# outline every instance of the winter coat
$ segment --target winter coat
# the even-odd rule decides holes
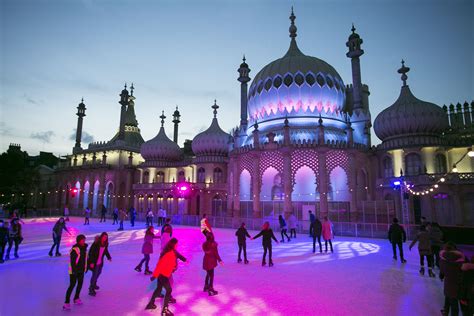
[[[164,226],[163,224],[162,230],[162,234],[166,232],[168,232],[171,238],[172,236],[172,226],[169,224],[165,224]]]
[[[136,211],[133,207],[129,209],[130,216],[131,218],[135,218],[136,216]]]
[[[280,219],[279,217],[279,221],[280,229],[286,229],[287,227],[287,225],[285,220],[282,216]]]
[[[66,227],[66,226],[65,222],[61,223],[60,221],[57,221],[53,228],[53,232],[55,235],[60,237],[62,234],[62,232],[63,230],[68,231]]]
[[[296,229],[297,227],[297,219],[295,215],[291,215],[288,220],[288,224],[290,229]]]
[[[388,233],[388,238],[391,243],[401,243],[406,241],[406,235],[405,231],[403,227],[397,223],[393,223],[390,227]]]
[[[0,244],[6,244],[8,242],[9,238],[9,232],[7,228],[5,227],[1,227],[0,230]]]
[[[153,212],[151,210],[147,212],[146,217],[151,218],[151,220],[154,216]]]
[[[324,240],[330,240],[333,238],[332,223],[329,221],[324,221],[322,225],[322,235]]]
[[[163,249],[164,249],[166,245],[171,239],[172,238],[170,233],[163,232],[161,236],[161,251],[163,251]]]
[[[251,237],[246,229],[247,228],[241,227],[236,231],[235,236],[237,236],[238,242],[240,244],[244,244],[246,241],[246,237],[251,238]]]
[[[203,265],[203,269],[207,271],[207,270],[211,270],[217,267],[217,263],[222,261],[220,256],[218,252],[218,245],[215,241],[213,242],[209,242],[207,241],[203,243],[202,248],[204,252]]]
[[[462,272],[461,267],[464,261],[464,255],[460,252],[456,250],[454,251],[444,251],[444,250],[440,252],[440,268],[441,276],[439,277],[444,277],[444,294],[446,297],[459,299],[461,292]]]
[[[474,304],[474,263],[464,263],[461,268],[462,272],[461,298],[462,299]]]
[[[152,254],[153,252],[153,242],[155,238],[159,238],[159,236],[150,233],[146,233],[144,239],[144,243],[142,247],[142,253],[145,254]]]
[[[310,231],[312,228],[313,233],[316,237],[320,237],[322,233],[322,224],[320,220],[319,219],[315,219],[311,224],[310,227]]]
[[[85,209],[84,213],[86,218],[89,218],[90,217],[90,213],[91,213],[90,209]]]
[[[443,233],[440,228],[432,226],[429,232],[430,234],[430,238],[432,246],[434,246],[441,247],[443,243]]]
[[[86,244],[82,247],[77,244],[76,244],[71,248],[70,253],[69,269],[69,274],[82,274],[86,272],[87,268],[86,266],[87,262],[87,249],[88,245]]]
[[[125,220],[128,216],[126,212],[124,210],[120,210],[119,212],[119,216],[121,221]]]
[[[87,264],[90,269],[90,267],[91,263],[92,264],[96,265],[98,263],[99,259],[101,245],[99,240],[99,242],[94,242],[91,247],[89,251]],[[106,256],[108,260],[111,260],[112,258],[108,250],[108,244],[106,244],[101,258],[102,266],[104,263],[104,256]]]
[[[203,218],[200,223],[201,227],[201,232],[208,231],[208,232],[212,232],[212,230],[208,220],[206,219],[208,218]]]
[[[412,242],[409,247],[411,249],[418,241],[418,250],[420,255],[424,256],[428,256],[432,255],[431,243],[430,239],[430,235],[428,231],[420,231]]]
[[[271,240],[273,239],[276,243],[277,241],[277,240],[271,228],[266,230],[263,230],[254,237],[253,239],[256,239],[262,236],[262,245],[267,246],[271,245]]]
[[[313,223],[316,219],[316,218],[315,214],[311,213],[309,217],[310,217],[310,222]]]
[[[172,251],[169,251],[160,258],[152,275],[155,279],[156,278],[160,275],[162,275],[169,278],[174,271],[176,270],[177,266],[177,256],[175,250],[170,250]]]
[[[103,205],[101,211],[102,215],[105,215],[107,211],[107,207],[106,209],[105,205]]]
[[[17,238],[22,239],[22,227],[18,220],[15,220],[10,223],[9,232],[9,237],[10,239],[14,239]]]

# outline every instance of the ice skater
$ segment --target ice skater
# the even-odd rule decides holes
[[[474,315],[474,256],[472,256],[470,262],[464,262],[461,268],[462,272],[462,281],[463,279],[462,290],[463,294],[462,294],[460,302],[461,304],[461,308],[463,315]]]
[[[312,233],[313,241],[313,253],[317,252],[316,251],[316,240],[318,241],[320,253],[322,253],[321,235],[322,233],[322,225],[321,221],[317,218],[315,218],[315,219],[311,224],[310,229]]]
[[[313,237],[313,232],[311,227],[313,227],[310,225],[314,223],[312,222],[314,222],[316,218],[314,214],[313,214],[311,210],[308,211],[309,215],[310,226],[309,231],[309,237]]]
[[[201,227],[201,231],[204,235],[205,237],[208,233],[212,233],[212,229],[210,224],[207,218],[207,215],[205,214],[204,213],[200,223]]]
[[[124,220],[128,217],[126,212],[124,211],[126,210],[120,209],[119,213],[120,221],[120,225],[118,231],[123,231],[124,229],[123,224]]]
[[[158,227],[162,227],[163,226],[165,221],[164,210],[160,207],[158,211],[158,216],[157,223]]]
[[[4,222],[3,220],[0,220],[0,264],[3,263],[4,263],[4,256],[6,245],[8,244],[9,236],[8,222]]]
[[[18,252],[19,248],[19,246],[23,240],[22,233],[22,225],[20,224],[20,220],[17,216],[11,220],[9,230],[8,247],[6,255],[5,260],[9,260],[10,258],[10,253],[13,246],[14,244],[14,256],[15,258],[19,258]]]
[[[247,260],[246,243],[246,237],[251,238],[251,237],[245,227],[245,223],[242,223],[238,230],[236,231],[235,235],[237,236],[238,242],[238,249],[239,247],[238,254],[238,263],[242,262],[241,255],[243,249],[244,259],[244,263],[247,264],[250,262]]]
[[[63,306],[63,310],[70,310],[70,297],[75,286],[76,290],[74,298],[74,304],[79,305],[83,304],[80,298],[80,293],[82,288],[84,276],[86,269],[87,259],[86,261],[87,253],[87,245],[85,242],[86,238],[83,234],[76,236],[76,244],[70,249],[69,272],[70,283],[66,293],[65,302]]]
[[[149,227],[153,225],[153,220],[154,216],[153,211],[149,208],[146,214],[146,227]]]
[[[90,225],[90,221],[89,220],[91,212],[89,208],[87,206],[84,212],[85,219],[84,224],[85,225]]]
[[[287,225],[285,220],[282,215],[279,215],[279,221],[281,236],[281,242],[284,242],[284,236],[286,236],[287,237],[287,241],[290,242],[290,238],[287,233]]]
[[[104,204],[102,204],[101,211],[101,215],[100,222],[106,222],[106,217],[107,209]]]
[[[329,220],[327,216],[325,216],[324,219],[324,221],[322,225],[322,235],[325,242],[325,251],[327,254],[328,250],[328,242],[330,246],[331,253],[333,253],[333,249],[332,240],[334,236],[333,231],[332,223]]]
[[[144,274],[149,275],[153,273],[149,270],[149,266],[150,256],[153,252],[153,242],[155,238],[160,238],[159,234],[155,235],[153,226],[149,226],[146,231],[144,238],[144,242],[142,248],[143,259],[140,262],[135,268],[135,271],[140,272],[142,271],[142,267],[145,262],[145,270]]]
[[[65,219],[65,221],[69,221],[69,216],[70,212],[68,207],[69,206],[65,205],[63,213],[63,215]]]
[[[172,292],[172,288],[170,282],[170,278],[177,267],[177,257],[176,252],[178,240],[176,238],[172,238],[166,245],[160,256],[159,260],[153,273],[151,278],[151,282],[157,279],[157,287],[153,293],[151,298],[145,309],[148,310],[158,308],[155,304],[155,299],[160,296],[163,288],[165,289],[166,293],[164,299],[161,315],[173,315],[173,313],[169,310],[168,306],[170,301]]]
[[[223,262],[219,254],[218,249],[218,244],[215,242],[213,233],[208,233],[206,236],[206,241],[203,243],[202,248],[204,252],[203,263],[203,268],[206,272],[205,283],[203,292],[208,292],[209,296],[213,296],[219,294],[214,288],[214,271],[218,264],[223,265]]]
[[[171,219],[169,218],[166,219],[166,224],[162,227],[161,236],[161,251],[163,251],[167,243],[171,240],[172,236],[172,232],[173,230],[171,224]]]
[[[90,296],[96,296],[96,290],[99,290],[100,288],[97,284],[98,279],[102,271],[104,263],[104,255],[110,261],[112,261],[112,258],[109,252],[108,247],[108,235],[105,231],[94,242],[90,248],[88,258],[88,269],[93,273],[90,280],[89,293]]]
[[[119,211],[118,208],[114,208],[113,215],[113,225],[118,224]]]
[[[56,256],[58,257],[62,255],[59,251],[60,241],[61,243],[62,231],[65,230],[70,236],[71,234],[67,228],[65,222],[65,220],[62,216],[55,224],[52,230],[53,244],[49,252],[49,256],[52,257],[54,248],[56,247],[55,257]]]
[[[406,242],[406,233],[404,229],[399,223],[398,218],[394,217],[393,220],[388,232],[388,238],[390,242],[392,245],[393,255],[393,259],[397,261],[397,257],[396,248],[398,246],[400,257],[402,263],[406,263],[406,261],[404,257],[403,248],[403,243]]]
[[[136,211],[134,207],[132,206],[129,210],[130,219],[131,227],[134,227],[136,216]]]
[[[444,283],[444,292],[445,298],[444,307],[441,311],[442,315],[448,316],[451,310],[451,315],[459,315],[459,298],[461,295],[461,291],[462,269],[461,271],[462,266],[465,261],[465,256],[459,251],[457,249],[454,243],[448,241],[440,253],[440,278]]]
[[[273,267],[272,254],[272,238],[275,242],[279,243],[275,236],[272,230],[268,221],[266,221],[263,225],[261,232],[252,238],[252,240],[257,238],[262,237],[262,244],[264,251],[262,261],[262,266],[266,266],[266,255],[268,251],[269,257],[269,267]]]
[[[297,220],[296,215],[295,217],[294,213],[291,213],[291,214],[288,220],[288,223],[290,231],[290,238],[296,238]]]
[[[428,267],[428,272],[430,277],[436,277],[432,270],[434,265],[433,262],[433,256],[431,248],[431,244],[429,232],[426,230],[426,226],[422,225],[420,228],[420,230],[415,237],[409,247],[410,251],[417,242],[418,244],[418,248],[420,260],[420,269],[419,271],[421,275],[425,274],[424,259],[426,256]]]
[[[427,228],[430,234],[431,247],[433,255],[434,255],[435,262],[435,266],[439,268],[440,266],[440,259],[439,255],[441,248],[443,244],[443,233],[438,223],[434,222],[433,223],[428,225]]]

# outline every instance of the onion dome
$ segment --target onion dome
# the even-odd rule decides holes
[[[253,125],[257,120],[263,126],[270,124],[282,124],[286,115],[290,120],[293,116],[301,118],[302,116],[318,118],[320,113],[325,117],[332,117],[340,115],[345,102],[345,86],[338,72],[330,65],[321,59],[303,54],[296,44],[297,28],[294,22],[296,18],[292,10],[290,17],[291,23],[289,30],[291,40],[289,49],[284,56],[266,65],[255,77],[249,89],[248,108],[249,124]]]
[[[406,83],[407,77],[406,73],[411,69],[406,67],[402,59],[402,66],[398,71],[402,76],[403,85],[399,96],[395,103],[381,112],[376,118],[374,122],[374,129],[376,134],[384,143],[388,142],[391,147],[403,145],[423,144],[438,143],[440,133],[448,128],[448,119],[444,110],[435,104],[420,100],[414,96]],[[422,138],[418,138],[415,136],[421,136]]]
[[[164,110],[161,116],[161,127],[158,134],[153,139],[149,140],[143,144],[140,149],[141,154],[145,161],[175,161],[180,160],[182,156],[182,152],[179,146],[174,142],[168,138],[163,127],[166,116],[164,116]]]
[[[192,142],[192,149],[196,156],[227,156],[229,149],[229,140],[231,137],[231,135],[223,131],[220,127],[216,116],[217,114],[217,110],[219,107],[216,103],[216,101],[214,101],[213,109],[214,117],[211,124],[209,128],[195,136]]]

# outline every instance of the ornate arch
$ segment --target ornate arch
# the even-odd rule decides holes
[[[345,171],[348,176],[349,174],[349,170],[348,166],[349,162],[349,158],[346,152],[345,151],[337,150],[332,150],[327,153],[326,160],[326,164],[327,174],[329,175],[333,169],[339,166]]]
[[[272,167],[276,169],[279,173],[283,173],[283,157],[281,153],[277,151],[272,151],[270,152],[263,152],[260,157],[259,161],[260,165],[259,172],[260,170],[259,178],[262,179],[262,177],[265,171],[270,167]]]
[[[251,175],[254,171],[253,164],[253,159],[251,154],[249,153],[247,153],[242,155],[241,154],[240,159],[239,173],[240,175],[245,168]]]
[[[309,150],[297,149],[292,152],[291,159],[291,175],[292,185],[296,184],[295,183],[295,176],[298,170],[304,166],[309,167],[314,173],[317,179],[319,179],[319,172],[318,167],[319,165],[317,152],[313,150]]]

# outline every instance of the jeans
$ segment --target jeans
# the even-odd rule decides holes
[[[207,274],[206,272],[205,284],[205,288],[209,289],[213,289],[214,273],[214,269],[210,269],[212,270],[206,270]]]
[[[105,213],[101,213],[100,223],[101,222],[105,222],[106,220],[106,214]]]
[[[431,255],[421,255],[420,253],[420,264],[423,268],[424,264],[424,259],[426,256],[427,260],[427,263],[429,268],[433,268],[433,256]]]
[[[118,216],[119,215],[115,214],[113,216],[113,225],[117,223],[118,223]]]
[[[296,228],[291,228],[290,231],[290,238],[296,238]]]
[[[333,249],[332,242],[329,238],[329,240],[325,240],[325,252],[329,251],[328,250],[328,241],[329,243],[331,252],[333,252]]]
[[[6,243],[0,243],[0,261],[4,259],[4,254],[6,246]]]
[[[319,245],[320,252],[322,253],[322,247],[321,240],[321,236],[316,236],[316,234],[313,234],[313,254],[316,250],[316,240],[318,241]]]
[[[241,255],[243,249],[244,257],[245,261],[247,261],[246,244],[246,242],[240,243],[240,242],[238,243],[239,249],[238,254],[238,258],[239,262],[241,259]]]
[[[458,299],[454,298],[450,298],[446,296],[445,295],[444,311],[446,315],[449,315],[450,309],[451,311],[451,315],[454,316],[458,316],[459,314],[459,306]]]
[[[439,268],[440,264],[439,265],[440,259],[440,255],[439,257],[440,250],[440,246],[431,246],[431,249],[434,256],[435,261],[435,265]]]
[[[140,267],[140,270],[143,264],[144,263],[145,263],[145,267],[148,272],[149,268],[149,264],[150,258],[150,254],[144,254],[144,257],[140,262],[137,267]]]
[[[7,251],[7,256],[9,256],[12,248],[14,243],[15,246],[14,251],[15,256],[16,255],[18,254],[18,250],[20,242],[20,238],[18,237],[10,237],[8,241],[8,246],[9,244]]]
[[[396,260],[397,256],[396,249],[397,245],[399,250],[400,255],[400,259],[403,260],[404,260],[403,247],[402,243],[400,242],[398,243],[392,243],[393,256]]]
[[[95,290],[96,284],[97,286],[97,281],[102,271],[103,265],[104,264],[98,265],[96,264],[93,269],[92,272],[92,276],[90,282],[89,290]]]
[[[124,229],[123,226],[123,220],[120,220],[120,226],[118,230],[123,230]]]
[[[61,240],[61,235],[57,236],[53,233],[53,244],[50,250],[49,254],[52,255],[54,249],[56,246],[56,254],[60,253],[59,252],[59,248]]]
[[[268,250],[269,258],[269,263],[272,263],[272,246],[271,244],[265,245],[265,244],[263,245],[264,251],[263,256],[262,263],[266,263],[266,256]]]
[[[155,300],[161,293],[163,288],[165,288],[166,293],[164,299],[163,309],[167,307],[168,307],[171,296],[172,289],[171,287],[169,278],[162,275],[159,275],[157,281],[157,287],[153,293],[152,297],[150,301],[151,304],[154,304]]]
[[[130,222],[132,227],[134,227],[135,220],[135,216],[131,216]]]
[[[77,283],[76,291],[75,293],[74,300],[79,299],[84,277],[84,273],[79,273],[81,274],[70,274],[70,284],[67,290],[66,295],[65,303],[68,304],[70,303],[70,297],[73,290],[76,285],[76,281]]]
[[[282,241],[284,241],[284,237],[285,235],[288,240],[289,242],[290,238],[287,233],[287,229],[286,228],[282,228],[281,231],[281,235]]]
[[[85,217],[84,225],[89,225],[90,224],[89,221],[89,217]]]
[[[314,232],[313,231],[313,222],[311,222],[310,225],[309,232],[309,236],[312,237]]]
[[[164,217],[158,217],[158,223],[157,221],[158,227],[160,227],[164,225]]]

